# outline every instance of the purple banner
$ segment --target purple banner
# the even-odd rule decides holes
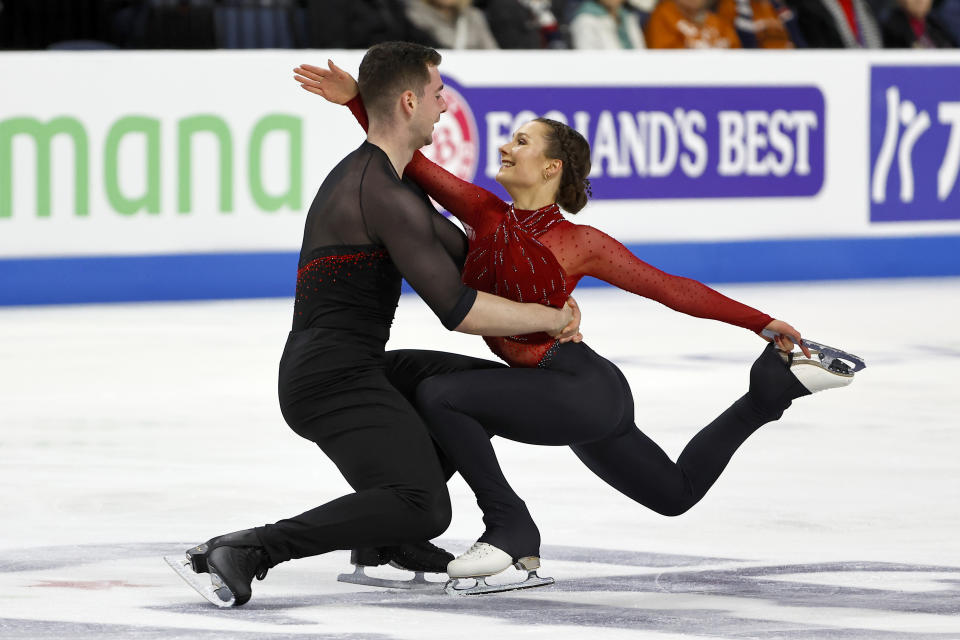
[[[815,87],[501,87],[466,88],[445,76],[448,93],[448,113],[436,132],[435,143],[424,151],[455,173],[483,187],[500,192],[493,178],[500,166],[498,150],[521,124],[541,115],[565,122],[583,134],[591,144],[593,168],[591,179],[595,199],[758,197],[813,196],[821,189],[824,177],[825,112],[823,94]]]
[[[960,74],[960,66],[876,66],[871,69],[870,143],[871,177],[869,188],[871,221],[903,221],[960,219]]]

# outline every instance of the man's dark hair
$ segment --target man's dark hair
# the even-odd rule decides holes
[[[388,114],[392,108],[394,99],[407,90],[413,91],[418,97],[422,97],[425,85],[429,82],[428,65],[437,66],[441,63],[441,56],[436,50],[417,44],[405,42],[386,42],[371,47],[366,53],[359,67],[358,81],[361,97],[369,113],[382,116]]]

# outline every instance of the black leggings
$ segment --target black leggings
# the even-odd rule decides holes
[[[693,437],[675,463],[635,425],[633,401],[628,383],[618,368],[584,344],[562,344],[545,367],[466,371],[426,379],[417,390],[418,411],[424,416],[432,435],[477,496],[486,529],[480,540],[497,546],[516,558],[539,554],[539,533],[525,506],[504,478],[488,436],[493,434],[524,443],[544,445],[569,445],[585,465],[605,482],[633,500],[663,515],[680,515],[698,502],[715,482],[738,447],[760,426],[779,417],[793,398],[807,393],[772,348],[766,349],[751,371],[751,390]]]
[[[282,413],[292,430],[317,444],[338,468],[355,491],[296,516],[257,528],[257,533],[268,554],[271,566],[290,559],[311,556],[334,550],[424,541],[441,534],[449,524],[451,513],[445,482],[452,472],[442,467],[430,435],[411,403],[416,385],[426,377],[458,371],[503,366],[488,361],[440,352],[419,352],[413,360],[395,352],[383,352],[381,342],[320,330],[304,330],[290,333],[280,366],[279,387]]]

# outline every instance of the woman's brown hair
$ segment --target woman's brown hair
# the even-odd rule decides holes
[[[537,118],[536,121],[547,126],[545,155],[551,159],[561,159],[563,168],[556,199],[558,204],[568,213],[577,213],[585,206],[592,193],[588,177],[591,167],[590,146],[584,137],[577,131],[565,124],[548,118]]]

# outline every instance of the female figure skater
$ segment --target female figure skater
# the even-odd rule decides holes
[[[514,564],[530,570],[539,566],[540,534],[523,501],[514,493],[501,472],[488,433],[531,444],[569,446],[588,468],[622,494],[663,515],[680,515],[698,502],[715,482],[738,447],[763,424],[778,419],[795,398],[827,388],[849,384],[853,375],[829,370],[812,357],[799,332],[790,325],[726,297],[699,282],[663,273],[632,255],[622,244],[595,228],[565,221],[558,207],[575,214],[586,205],[591,152],[585,139],[570,126],[540,117],[521,126],[510,141],[499,148],[502,164],[496,178],[513,199],[513,205],[443,170],[418,151],[406,169],[407,175],[466,226],[470,246],[462,276],[468,286],[520,301],[560,306],[583,276],[590,275],[693,316],[714,319],[754,331],[778,334],[751,367],[749,391],[694,436],[675,462],[634,424],[632,392],[621,371],[582,342],[559,343],[545,334],[484,338],[492,351],[511,367],[465,371],[426,378],[417,389],[418,408],[440,446],[475,493],[486,530],[471,549],[448,564],[450,578],[491,576]],[[348,105],[364,128],[367,118],[352,77],[329,61],[329,69],[304,65],[294,71],[302,87],[335,103]],[[790,353],[796,342],[804,355]]]

